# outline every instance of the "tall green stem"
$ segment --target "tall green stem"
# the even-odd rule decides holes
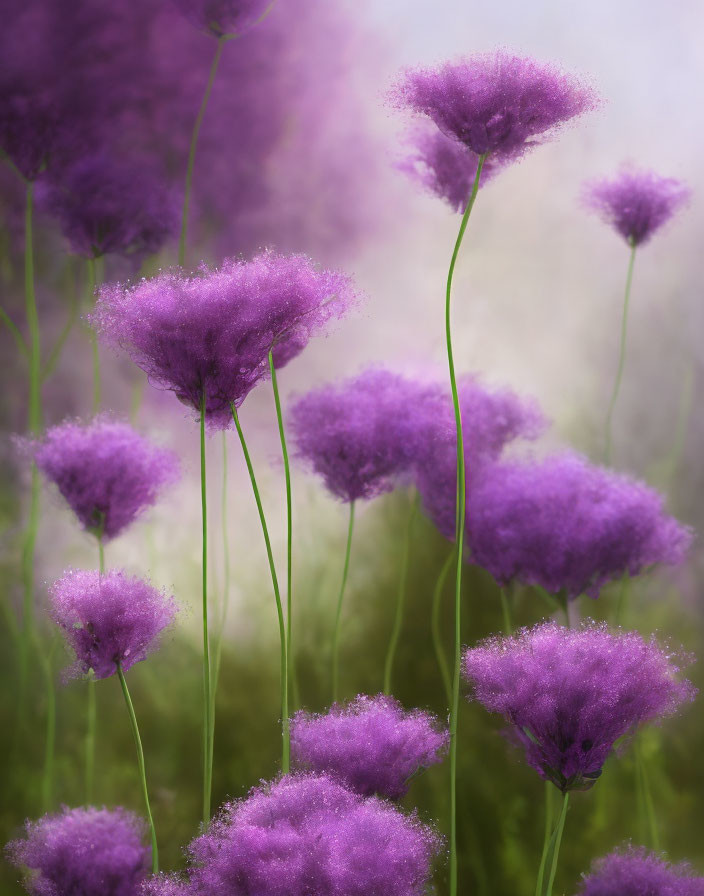
[[[229,603],[230,581],[229,533],[228,516],[228,472],[227,433],[223,429],[222,438],[222,483],[221,506],[221,522],[223,553],[223,599],[218,633],[215,644],[211,696],[211,737],[214,737],[214,713],[215,695],[218,684],[220,671],[223,637]]]
[[[211,65],[205,91],[198,111],[191,137],[186,173],[180,237],[179,241],[178,262],[181,267],[185,264],[188,221],[195,157],[199,135],[206,110],[219,65],[223,49],[228,36],[223,34],[218,40],[214,56]]]
[[[544,784],[545,802],[545,812],[544,837],[543,846],[536,885],[535,896],[542,896],[544,883],[544,876],[553,827],[552,791],[554,786],[547,780]]]
[[[412,531],[419,504],[419,496],[417,491],[412,499],[408,518],[402,552],[402,559],[397,596],[396,609],[392,631],[385,661],[383,690],[386,695],[391,694],[391,681],[394,662],[403,622],[403,614],[406,592],[409,559]]]
[[[624,298],[621,328],[619,358],[617,372],[613,390],[608,409],[605,430],[605,452],[604,459],[606,464],[611,463],[612,435],[612,419],[620,388],[625,361],[627,330],[628,316],[632,281],[636,249],[636,245],[631,242]]]
[[[86,801],[89,805],[93,799],[96,742],[97,718],[96,681],[91,669],[88,677],[86,738],[85,745],[85,783]],[[105,562],[103,532],[105,520],[102,514],[100,523],[95,532],[98,547],[99,573],[101,578],[105,571]]]
[[[231,409],[250,479],[263,533],[274,593],[278,620],[280,643],[280,681],[281,703],[282,743],[282,770],[284,774],[288,773],[290,762],[290,745],[288,699],[288,667],[286,630],[283,609],[268,529],[259,491],[251,460],[235,405],[231,403]]]
[[[431,631],[434,648],[446,695],[448,708],[452,699],[452,689],[450,671],[443,647],[440,626],[440,611],[445,583],[455,556],[453,550],[448,556],[442,567],[433,592],[431,623]]]
[[[448,363],[457,437],[457,492],[456,537],[455,622],[455,635],[454,666],[452,684],[452,698],[450,708],[450,837],[449,852],[450,874],[450,896],[457,896],[457,838],[456,825],[457,805],[456,790],[457,768],[457,738],[459,702],[461,652],[461,589],[466,505],[464,444],[461,414],[452,346],[451,307],[452,281],[459,251],[478,192],[481,174],[486,155],[481,155],[478,160],[477,170],[472,189],[461,223],[452,255],[446,284],[445,323]]]
[[[559,854],[569,801],[569,791],[564,793],[562,808],[552,839],[552,847],[550,851],[550,867],[547,885],[545,892],[545,896],[552,896],[552,892],[557,869]]]
[[[338,698],[339,684],[339,648],[342,607],[348,574],[354,526],[355,506],[355,500],[349,502],[349,519],[344,564],[336,611],[332,647],[332,701],[336,702]]]
[[[117,673],[123,693],[130,720],[136,748],[141,786],[145,803],[145,807],[151,834],[152,862],[152,873],[157,874],[159,869],[158,851],[155,827],[151,810],[147,786],[144,756],[142,744],[134,708],[121,665],[117,664]]]
[[[208,614],[207,569],[208,558],[207,547],[207,510],[205,425],[206,419],[206,396],[204,391],[201,398],[200,417],[200,459],[202,527],[202,621],[203,643],[203,803],[203,822],[206,826],[210,820],[210,807],[212,783],[213,729],[211,721],[211,683]]]

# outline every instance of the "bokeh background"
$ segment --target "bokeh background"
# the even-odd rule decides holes
[[[694,192],[689,208],[637,255],[626,371],[616,417],[614,463],[666,492],[670,511],[701,532],[704,442],[701,265],[704,216],[704,174],[701,164],[704,7],[695,0],[677,2],[510,0],[482,3],[457,0],[280,0],[264,23],[226,48],[197,155],[190,264],[267,247],[308,252],[323,264],[344,266],[368,295],[359,312],[309,348],[279,376],[286,406],[292,395],[375,362],[444,375],[443,287],[459,218],[396,170],[407,122],[384,106],[384,91],[400,67],[502,46],[554,62],[589,77],[605,100],[601,110],[503,173],[480,193],[456,276],[454,314],[459,368],[537,398],[554,423],[538,449],[569,444],[598,461],[605,411],[615,370],[627,247],[579,204],[580,183],[628,160],[685,180]],[[200,780],[199,529],[197,426],[173,396],[151,389],[125,359],[103,352],[104,407],[132,420],[139,430],[178,449],[185,477],[146,518],[109,546],[106,560],[172,589],[183,610],[162,651],[129,673],[144,742],[165,869],[180,867],[183,847],[197,830]],[[208,443],[212,602],[221,607],[224,550],[229,554],[232,577],[216,717],[214,803],[236,797],[277,772],[277,629],[266,559],[244,464],[233,433],[229,439],[228,544],[221,536],[220,476],[223,442],[215,436]],[[147,157],[180,187],[190,129],[207,74],[213,41],[184,22],[165,0],[130,0],[119,7],[80,0],[52,39],[59,65],[78,65],[105,18],[120,20],[107,59],[135,90],[120,151]],[[464,703],[460,719],[460,882],[464,893],[531,894],[542,841],[542,785],[480,708]],[[329,702],[329,642],[346,535],[346,507],[334,503],[309,475],[297,468],[294,478],[294,621],[299,705],[321,710]],[[409,494],[400,491],[360,508],[344,617],[341,687],[345,696],[381,690],[385,647],[390,633]],[[689,858],[703,874],[704,725],[700,699],[680,717],[645,737],[664,849],[675,859]],[[592,859],[625,840],[644,843],[643,817],[635,800],[635,770],[629,754],[611,760],[593,791],[575,796],[567,825],[556,889],[569,894]],[[405,704],[447,713],[430,637],[430,596],[450,547],[424,518],[415,528],[406,618],[394,678],[394,692]],[[46,694],[38,668],[33,673],[30,710],[32,737],[18,749],[14,732],[17,656],[6,626],[0,632],[2,776],[0,839],[5,841],[38,809]],[[19,550],[29,473],[10,436],[26,429],[26,370],[6,329],[0,330],[2,379],[1,591],[10,612],[20,609]],[[701,539],[697,538],[688,566],[674,575],[648,577],[632,588],[625,624],[663,635],[703,657]],[[141,809],[131,736],[116,680],[98,683],[98,800]],[[43,344],[50,347],[83,290],[83,269],[68,251],[54,220],[37,213],[37,276]],[[57,744],[54,805],[81,803],[85,684],[59,679],[67,660],[45,624],[43,634],[56,676]],[[247,400],[241,413],[263,490],[280,570],[285,568],[284,494],[273,400],[264,383]],[[37,614],[41,621],[46,586],[68,566],[95,566],[95,547],[50,488],[43,489],[37,558]],[[90,346],[84,327],[77,323],[43,395],[45,424],[90,413]],[[22,197],[11,171],[2,170],[0,266],[3,306],[22,321]],[[471,643],[501,626],[497,590],[487,575],[472,568],[464,581],[464,643]],[[405,803],[445,830],[447,767],[441,765],[415,780]],[[617,597],[607,589],[597,603],[584,599],[580,613],[609,619]],[[532,623],[544,613],[536,595],[519,594],[518,621]],[[133,266],[107,258],[106,279],[135,277]],[[18,893],[15,870],[1,866],[1,892]],[[141,274],[174,262],[173,242]],[[450,593],[443,608],[445,635],[451,648]],[[702,686],[704,667],[699,662],[691,677]],[[447,867],[438,865],[437,882],[443,888]]]

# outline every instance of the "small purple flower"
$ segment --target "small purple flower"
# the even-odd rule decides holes
[[[158,647],[158,636],[174,619],[177,609],[174,599],[142,580],[128,576],[122,571],[110,571],[102,575],[96,571],[76,570],[67,572],[50,588],[50,612],[53,619],[62,630],[68,643],[76,655],[76,663],[67,671],[69,676],[85,675],[92,669],[96,678],[103,679],[116,673],[118,664],[124,673]]]
[[[704,877],[695,876],[690,864],[670,864],[661,857],[642,848],[630,847],[613,852],[595,862],[589,874],[583,877],[579,891],[579,896],[704,896]]]
[[[646,243],[662,226],[666,224],[689,199],[692,191],[677,179],[662,177],[654,172],[623,168],[614,179],[603,179],[587,182],[584,187],[583,196],[585,205],[595,212],[633,247]]]
[[[155,253],[178,229],[179,211],[174,192],[147,166],[117,162],[102,152],[80,159],[65,169],[51,175],[46,182],[41,182],[40,200],[45,209],[57,218],[73,252],[88,258],[114,254],[132,257],[139,261],[145,256]]]
[[[413,69],[406,73],[392,93],[395,104],[427,117],[447,136],[457,140],[477,156],[486,154],[502,163],[514,160],[552,135],[568,121],[595,107],[595,95],[590,89],[552,66],[499,51],[492,53],[480,54],[435,68]]]
[[[112,539],[130,525],[138,516],[155,503],[164,488],[179,477],[179,462],[172,452],[157,447],[142,437],[129,426],[106,417],[100,417],[88,424],[66,422],[49,429],[42,440],[31,445],[36,465],[57,487],[86,530],[107,539]]]
[[[562,791],[591,788],[618,739],[634,732],[639,725],[673,714],[683,702],[692,700],[696,691],[688,680],[676,677],[679,670],[671,655],[660,647],[654,639],[646,641],[636,632],[610,632],[605,625],[585,625],[576,631],[546,622],[508,637],[494,637],[464,653],[463,674],[474,689],[474,696],[488,711],[499,713],[510,723],[513,736],[524,746],[527,763]]]
[[[345,706],[335,704],[327,714],[311,714],[301,711],[294,716],[291,723],[291,752],[293,761],[318,773],[328,774],[356,792],[364,796],[377,795],[395,800],[399,799],[407,792],[409,781],[418,771],[441,761],[448,743],[449,733],[440,727],[436,718],[428,713],[417,710],[406,712],[398,701],[391,697],[380,695],[373,697],[361,695]]]
[[[535,461],[507,461],[486,467],[473,487],[468,504],[468,536],[473,562],[487,569],[501,586],[514,581],[541,586],[553,595],[564,591],[570,599],[585,593],[596,598],[604,585],[626,574],[634,576],[657,564],[676,565],[683,561],[692,538],[690,530],[665,513],[660,494],[632,478],[592,465],[581,457],[567,453]]]
[[[157,878],[154,886],[146,885],[148,896],[173,896],[181,892],[194,896],[248,896],[260,892],[272,896],[308,896],[312,894],[334,894],[340,896],[421,896],[429,885],[430,863],[441,845],[438,836],[414,816],[405,814],[394,806],[375,798],[363,798],[325,776],[289,775],[253,790],[246,799],[226,805],[204,834],[194,840],[187,849],[191,860],[187,880],[169,887],[169,878]]]
[[[146,827],[136,815],[122,808],[111,810],[88,807],[71,809],[64,807],[60,813],[47,815],[36,821],[26,822],[26,836],[6,844],[8,860],[17,866],[28,868],[30,873],[24,882],[27,892],[36,896],[136,896],[150,866],[150,849],[142,843]]]
[[[227,34],[235,35],[239,34],[246,28],[252,25],[266,13],[268,6],[273,5],[272,0],[173,0],[176,6],[185,17],[196,27],[219,38]]]
[[[225,429],[232,422],[231,402],[238,408],[255,385],[268,375],[268,354],[271,349],[277,369],[301,352],[310,338],[331,320],[342,316],[357,297],[349,278],[339,272],[320,270],[304,255],[281,256],[267,251],[248,262],[229,259],[218,269],[203,268],[192,277],[178,271],[169,271],[129,287],[114,283],[101,289],[92,322],[107,342],[125,349],[135,363],[145,371],[154,384],[173,391],[179,399],[198,412],[205,395],[206,420],[213,428]]]

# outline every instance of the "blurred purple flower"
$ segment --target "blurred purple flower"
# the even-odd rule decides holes
[[[272,0],[173,0],[174,4],[192,25],[217,37],[229,34],[239,34],[247,27],[252,25],[266,12],[267,8],[273,4]]]
[[[613,852],[595,862],[589,874],[583,877],[579,890],[580,896],[704,896],[704,877],[695,876],[690,864],[670,864],[661,857],[642,848],[631,847]]]
[[[102,153],[84,157],[40,183],[39,201],[48,212],[57,219],[74,253],[88,258],[114,254],[133,257],[140,262],[145,255],[156,253],[177,230],[179,219],[179,204],[173,192],[146,163],[128,164],[116,161]]]
[[[309,775],[291,775],[253,790],[246,799],[226,805],[204,834],[194,840],[188,848],[191,864],[182,888],[163,877],[146,886],[148,896],[171,896],[180,892],[195,896],[248,896],[257,892],[271,896],[305,896],[330,893],[340,896],[422,896],[429,884],[430,862],[439,849],[440,840],[432,830],[390,804],[374,798],[365,799],[328,778]]]
[[[239,407],[254,386],[268,375],[268,354],[271,349],[276,367],[281,367],[302,351],[311,336],[333,319],[341,317],[357,298],[349,277],[337,272],[320,270],[304,255],[281,256],[267,251],[246,262],[229,258],[219,269],[202,268],[199,273],[190,277],[178,271],[169,271],[131,286],[112,284],[101,288],[92,322],[107,342],[125,349],[135,363],[145,371],[154,385],[173,391],[179,399],[198,412],[205,393],[206,421],[214,428],[226,429],[232,421],[231,402]]]
[[[173,621],[177,608],[174,598],[154,588],[145,581],[131,577],[120,571],[110,571],[104,574],[90,570],[67,571],[50,589],[50,612],[53,619],[63,631],[67,641],[76,654],[76,662],[68,671],[69,676],[85,674],[92,669],[96,678],[103,679],[116,673],[118,664],[124,673],[156,649],[158,636]]]
[[[692,700],[696,691],[689,681],[677,679],[678,667],[654,639],[645,642],[638,632],[609,632],[605,625],[585,625],[576,631],[553,623],[544,623],[510,637],[494,637],[464,653],[463,674],[474,689],[474,696],[488,711],[499,713],[509,722],[514,736],[524,747],[527,762],[544,778],[563,791],[591,788],[618,739],[632,733],[640,725],[673,714],[683,702]]]
[[[456,139],[477,156],[487,154],[500,163],[512,161],[553,135],[565,123],[596,106],[596,97],[592,90],[553,66],[541,64],[535,60],[511,55],[504,51],[476,55],[434,68],[412,69],[406,72],[392,92],[392,101],[399,107],[406,107],[431,119],[446,136]]]
[[[473,487],[467,513],[468,537],[473,561],[488,570],[501,586],[513,581],[541,586],[552,594],[564,593],[572,599],[584,593],[597,598],[603,585],[626,574],[634,576],[656,564],[678,565],[684,559],[692,538],[691,531],[664,512],[662,495],[636,480],[593,465],[580,456],[565,453],[536,461],[507,461],[487,467]]]
[[[373,697],[360,695],[346,705],[335,704],[327,714],[310,714],[300,710],[291,721],[291,755],[294,762],[315,772],[329,775],[363,796],[376,795],[398,801],[407,792],[409,781],[417,772],[441,761],[449,738],[448,732],[440,727],[436,717],[419,710],[405,711],[399,702],[392,697],[380,695]]]
[[[42,440],[30,445],[37,467],[54,483],[85,529],[106,539],[111,539],[119,534],[156,501],[165,487],[175,481],[180,474],[178,460],[172,452],[157,447],[142,437],[127,424],[114,421],[107,417],[99,417],[90,423],[66,422],[49,429]]]
[[[25,838],[10,842],[5,849],[8,858],[15,866],[27,868],[30,872],[24,883],[27,892],[35,896],[126,896],[135,896],[150,867],[150,849],[143,844],[144,824],[136,815],[121,808],[111,810],[88,807],[71,809],[64,807],[60,813],[47,815],[34,822],[27,821]]]
[[[613,179],[600,179],[584,184],[583,199],[586,206],[595,212],[632,246],[644,244],[664,225],[669,221],[691,196],[691,190],[683,183],[673,178],[665,178],[651,171],[642,171],[625,168]]]

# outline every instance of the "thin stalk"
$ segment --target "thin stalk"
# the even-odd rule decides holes
[[[205,91],[197,115],[191,137],[186,173],[180,237],[178,255],[178,264],[184,267],[186,255],[187,230],[195,157],[199,135],[206,110],[219,65],[223,49],[228,36],[223,34],[217,41],[216,50],[211,65]]]
[[[85,785],[86,803],[91,804],[93,799],[95,757],[95,749],[97,718],[96,683],[93,671],[90,669],[87,684],[87,719],[85,749]]]
[[[144,753],[134,708],[122,669],[118,662],[117,673],[123,693],[130,720],[136,748],[140,779],[145,805],[146,812],[151,832],[152,862],[152,873],[157,874],[159,869],[158,851],[155,827],[150,804],[147,786]]]
[[[557,869],[559,854],[569,801],[569,791],[564,793],[562,808],[552,840],[552,845],[550,867],[550,871],[545,896],[552,896],[552,892]]]
[[[614,615],[614,624],[618,626],[622,624],[626,607],[628,594],[630,589],[630,576],[626,572],[622,579]]]
[[[416,492],[412,500],[408,517],[403,547],[402,559],[394,622],[385,661],[383,693],[387,695],[391,694],[391,681],[393,666],[402,627],[407,581],[410,549],[413,525],[417,514],[419,503],[419,496]]]
[[[440,626],[440,610],[444,586],[455,556],[453,550],[448,556],[442,567],[433,592],[431,623],[432,640],[446,695],[447,702],[449,707],[452,697],[452,689],[450,671],[443,647]]]
[[[613,390],[608,409],[605,430],[605,450],[604,459],[606,464],[611,463],[612,435],[612,417],[618,397],[623,373],[625,360],[628,316],[632,281],[636,249],[636,245],[631,242],[624,298],[621,328],[619,358],[617,372]]]
[[[91,412],[93,416],[99,412],[101,401],[101,378],[100,361],[98,340],[96,330],[91,326],[89,331],[92,353],[93,379],[93,388],[92,407]],[[87,278],[86,279],[86,303],[89,308],[92,303],[97,281],[96,272],[96,259],[90,256],[86,261]]]
[[[78,301],[74,298],[71,303],[69,313],[66,322],[53,347],[45,364],[42,369],[42,382],[46,381],[54,371],[60,359],[63,349],[78,316]]]
[[[289,771],[290,759],[290,746],[288,696],[288,668],[286,630],[283,609],[268,529],[259,491],[251,460],[235,405],[231,402],[231,409],[250,479],[263,533],[274,593],[278,620],[280,643],[280,680],[281,702],[282,744],[282,771],[285,775]]]
[[[482,170],[486,155],[480,155],[478,161],[477,170],[472,189],[461,223],[451,258],[446,285],[445,322],[448,363],[457,435],[457,492],[455,610],[455,634],[454,667],[452,683],[452,698],[450,706],[450,836],[449,853],[450,875],[450,896],[457,896],[457,835],[456,826],[457,804],[456,786],[457,774],[457,738],[459,702],[461,653],[461,590],[466,502],[464,443],[461,416],[452,345],[451,318],[451,300],[453,276],[460,248],[477,195]]]
[[[219,679],[224,628],[229,604],[230,577],[228,506],[228,475],[227,432],[222,431],[222,482],[221,505],[221,525],[223,548],[223,600],[218,633],[215,645],[212,681],[211,708],[211,732],[214,732],[214,715],[215,695]]]
[[[212,760],[213,750],[211,714],[211,680],[208,619],[207,566],[208,561],[207,544],[207,500],[206,477],[206,445],[205,436],[206,396],[204,391],[201,399],[200,416],[200,462],[202,525],[202,620],[203,642],[203,797],[202,813],[204,826],[210,822],[210,808],[212,781]]]
[[[548,780],[544,783],[545,793],[545,818],[543,847],[536,885],[535,896],[542,896],[545,870],[551,838],[553,825],[552,790],[553,786]]]
[[[341,624],[341,617],[343,601],[348,574],[354,525],[355,507],[355,500],[349,502],[349,519],[344,564],[336,611],[332,645],[332,701],[336,702],[338,698],[339,680],[339,647]]]
[[[513,632],[510,593],[506,587],[500,587],[500,593],[504,631],[507,636],[511,636]]]
[[[660,840],[658,827],[647,764],[643,755],[642,746],[640,742],[636,740],[635,749],[635,753],[636,767],[642,794],[643,805],[645,812],[646,819],[651,848],[656,852],[660,852]]]
[[[29,359],[30,353],[27,345],[20,331],[8,313],[4,309],[0,307],[0,321],[2,321],[8,329],[13,338],[20,353],[24,358]]]

